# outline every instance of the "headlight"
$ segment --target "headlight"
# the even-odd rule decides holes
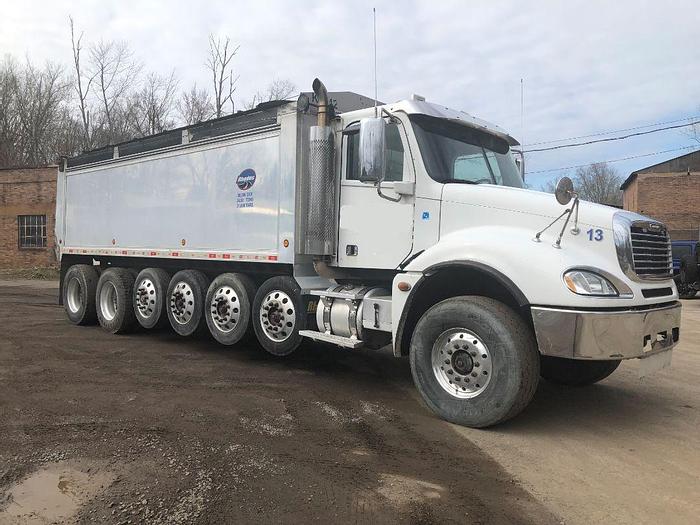
[[[583,270],[570,270],[564,274],[564,282],[569,289],[576,294],[594,296],[619,296],[618,291],[609,280],[596,273]]]

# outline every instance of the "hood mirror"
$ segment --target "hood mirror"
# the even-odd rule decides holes
[[[557,184],[554,195],[558,203],[562,205],[567,205],[575,195],[573,183],[570,178],[565,176],[560,179]]]
[[[553,245],[557,249],[561,248],[561,241],[572,215],[574,216],[573,225],[571,232],[572,235],[577,235],[581,232],[578,226],[579,204],[579,198],[577,193],[575,192],[573,183],[570,178],[565,176],[558,181],[554,194],[558,203],[562,205],[566,205],[573,201],[572,207],[568,208],[560,215],[541,230],[537,232],[533,241],[540,242],[541,235],[548,229],[561,219],[565,217],[563,226]]]

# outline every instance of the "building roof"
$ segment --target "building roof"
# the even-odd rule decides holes
[[[620,186],[620,190],[624,190],[636,178],[637,174],[652,173],[686,173],[689,171],[700,171],[700,149],[647,167],[645,167],[637,170],[631,173]]]

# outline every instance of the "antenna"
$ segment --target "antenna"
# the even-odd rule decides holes
[[[520,79],[521,103],[520,119],[521,129],[521,141],[523,153],[523,161],[524,159],[525,138],[524,121],[524,83],[523,78]]]
[[[377,102],[378,94],[377,71],[377,53],[376,20],[376,8],[373,8],[373,17],[374,39],[374,72],[375,96],[374,105],[375,119],[377,116]]]

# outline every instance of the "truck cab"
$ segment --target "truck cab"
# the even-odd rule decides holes
[[[680,306],[672,275],[669,236],[664,226],[650,218],[576,199],[568,209],[549,194],[526,189],[511,151],[519,142],[498,127],[464,113],[416,98],[339,115],[335,129],[336,171],[339,175],[337,249],[328,266],[338,269],[351,295],[378,271],[390,271],[385,277],[386,302],[390,301],[393,352],[398,356],[410,356],[415,380],[427,404],[443,416],[463,424],[480,426],[490,418],[478,400],[490,384],[482,380],[497,359],[486,350],[490,345],[467,327],[471,315],[516,320],[522,330],[517,341],[510,339],[511,352],[534,353],[528,347],[536,348],[537,364],[526,364],[550,381],[578,385],[595,383],[611,374],[623,359],[640,359],[647,374],[669,365],[671,350],[679,340]],[[334,328],[318,314],[318,334],[308,336],[323,340],[321,333],[331,336]],[[342,297],[335,291],[319,303],[319,312]],[[479,305],[474,312],[469,308],[486,299],[495,302],[496,310]],[[471,339],[471,346],[454,348],[454,339]],[[377,298],[372,298],[363,311],[377,311]],[[339,332],[356,339],[358,332],[342,328]],[[372,327],[372,316],[366,316],[366,327]],[[461,369],[453,357],[459,355]],[[477,406],[466,412],[465,405]]]

